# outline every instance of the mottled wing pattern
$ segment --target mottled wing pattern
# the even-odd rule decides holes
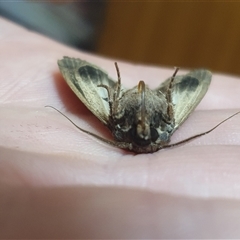
[[[108,94],[106,89],[102,87],[98,87],[98,85],[102,84],[113,88],[115,84],[113,80],[108,77],[107,73],[96,66],[80,59],[65,57],[58,61],[59,68],[63,76],[67,83],[73,91],[90,111],[102,122],[106,125],[108,125],[109,115],[110,112],[109,107],[108,98]]]
[[[174,131],[187,119],[190,114],[196,107],[200,102],[206,93],[210,84],[212,75],[210,71],[206,70],[200,70],[196,70],[192,71],[185,75],[175,77],[172,92],[172,98],[174,115],[175,123]],[[160,87],[154,91],[160,91],[165,94],[167,90],[171,77],[164,82],[160,86]]]

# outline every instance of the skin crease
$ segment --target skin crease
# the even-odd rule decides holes
[[[240,123],[240,115],[236,116],[222,125],[210,134],[194,140],[181,146],[160,151],[153,154],[136,154],[109,146],[79,131],[69,122],[55,111],[43,106],[50,105],[62,111],[81,127],[111,139],[111,135],[86,108],[68,87],[59,72],[56,61],[64,56],[78,57],[100,66],[116,79],[114,60],[85,53],[68,47],[18,26],[4,19],[0,19],[0,50],[1,54],[0,71],[0,205],[1,238],[216,238],[240,238]],[[240,89],[240,78],[213,73],[213,79],[208,92],[196,110],[171,138],[173,143],[211,128],[240,109],[239,95]],[[151,87],[157,87],[159,83],[172,75],[174,69],[135,65],[118,61],[123,84],[127,87],[133,87],[142,79]],[[180,69],[180,74],[187,72]]]

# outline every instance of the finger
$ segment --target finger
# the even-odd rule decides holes
[[[1,238],[92,238],[122,238],[126,239],[157,238],[239,238],[240,234],[240,223],[239,219],[240,209],[239,202],[227,199],[213,199],[213,200],[189,198],[184,198],[172,195],[159,194],[131,189],[91,188],[76,187],[54,188],[22,188],[4,187],[2,184],[0,194],[1,194],[0,201],[1,212],[0,219],[3,225],[0,234]]]

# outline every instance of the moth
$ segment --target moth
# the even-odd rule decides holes
[[[59,68],[66,82],[73,91],[84,104],[111,132],[114,138],[113,141],[105,139],[97,135],[79,127],[68,118],[77,128],[86,133],[95,137],[100,140],[113,146],[139,153],[152,153],[161,149],[178,145],[205,134],[216,128],[219,124],[209,131],[199,134],[174,144],[169,144],[171,136],[188,117],[200,102],[206,93],[211,82],[212,75],[210,71],[202,69],[190,71],[187,75],[177,76],[178,68],[176,68],[174,74],[168,79],[160,84],[158,88],[152,90],[146,85],[144,81],[139,81],[138,85],[131,89],[126,89],[122,86],[119,69],[117,63],[115,63],[118,79],[115,81],[109,77],[107,73],[99,67],[80,59],[64,57],[58,63]]]

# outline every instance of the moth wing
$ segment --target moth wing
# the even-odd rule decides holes
[[[110,112],[108,100],[109,97],[106,89],[97,85],[105,85],[111,88],[115,87],[115,82],[109,78],[107,73],[96,66],[80,59],[65,57],[58,61],[58,65],[61,72],[65,80],[70,87],[73,91],[89,110],[102,122],[106,125],[108,125],[108,123]]]
[[[172,93],[173,110],[174,114],[175,124],[174,131],[184,122],[200,102],[206,93],[210,84],[212,75],[210,71],[201,69],[199,70],[194,70],[185,75],[180,76],[176,76],[174,79]],[[161,91],[166,97],[166,94],[171,78],[169,78],[159,86],[159,88],[155,91]]]

